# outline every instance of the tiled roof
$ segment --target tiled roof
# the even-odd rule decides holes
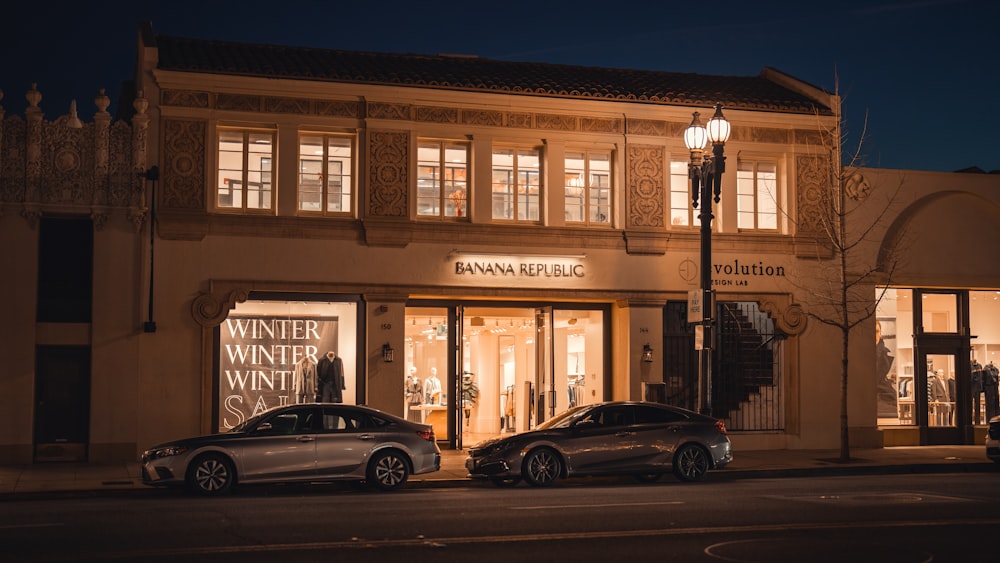
[[[463,56],[376,53],[203,40],[156,35],[159,69],[176,71],[336,82],[376,84],[454,90],[495,92],[537,96],[613,100],[672,105],[710,106],[720,101],[727,108],[830,115],[830,109],[817,101],[760,76],[738,77],[523,62],[514,62]]]

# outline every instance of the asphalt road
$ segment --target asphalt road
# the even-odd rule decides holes
[[[669,479],[655,485],[603,480],[572,480],[544,490],[524,486],[506,490],[477,482],[462,487],[406,489],[393,493],[358,492],[341,485],[247,488],[225,498],[207,499],[164,490],[156,494],[0,501],[0,560],[13,562],[82,561],[360,561],[429,562],[622,561],[749,562],[753,561],[864,562],[994,562],[1000,560],[1000,482],[993,472],[740,480],[686,484]]]

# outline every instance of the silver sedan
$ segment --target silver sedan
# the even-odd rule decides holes
[[[642,481],[653,481],[670,472],[683,481],[701,480],[708,470],[723,467],[733,460],[732,446],[722,421],[687,410],[656,403],[640,402],[607,402],[572,408],[541,424],[534,430],[515,435],[487,440],[469,449],[466,467],[472,477],[486,478],[498,485],[515,485],[522,479],[535,486],[549,485],[561,478],[588,475],[632,475]]]
[[[227,432],[195,437],[159,444],[145,451],[141,457],[142,479],[145,484],[153,486],[186,486],[194,492],[207,495],[227,493],[235,484],[326,481],[341,480],[367,484],[382,490],[393,490],[402,486],[411,474],[429,473],[440,469],[441,455],[431,426],[412,422],[368,407],[339,404],[298,404],[273,408],[249,419]]]

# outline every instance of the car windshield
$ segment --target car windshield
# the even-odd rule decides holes
[[[567,428],[587,412],[590,410],[590,406],[582,405],[565,410],[554,417],[544,422],[537,427],[538,431],[552,428]]]

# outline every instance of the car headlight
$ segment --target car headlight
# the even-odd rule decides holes
[[[183,446],[176,445],[174,446],[167,446],[146,451],[144,454],[144,458],[150,460],[180,455],[188,449]]]

